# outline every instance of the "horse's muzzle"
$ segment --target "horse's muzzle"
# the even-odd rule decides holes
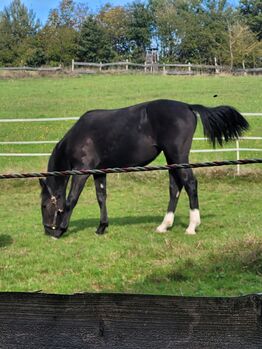
[[[56,228],[54,229],[53,227],[47,226],[45,224],[44,229],[46,234],[53,237],[58,239],[59,238],[65,233],[66,229]]]

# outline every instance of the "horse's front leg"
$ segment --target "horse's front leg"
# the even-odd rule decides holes
[[[90,175],[81,176],[83,175],[74,175],[72,179],[71,186],[68,197],[66,201],[61,224],[60,227],[62,234],[68,229],[70,218],[72,214],[72,212],[78,201],[80,195],[82,191],[89,176]]]
[[[108,226],[108,220],[106,204],[106,175],[104,174],[102,175],[94,175],[94,177],[96,192],[97,199],[100,209],[100,223],[97,229],[96,233],[99,234],[104,234],[105,230]]]

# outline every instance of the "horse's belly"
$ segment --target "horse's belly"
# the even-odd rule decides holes
[[[105,153],[102,160],[102,167],[106,166],[107,167],[118,167],[137,166],[141,166],[149,163],[155,159],[160,152],[156,145],[151,142],[147,141],[139,142],[135,144],[129,144],[128,142],[124,144],[118,144],[117,146],[110,149],[110,146]]]
[[[153,149],[153,147],[149,149],[145,148],[141,151],[141,149],[139,152],[135,152],[131,158],[130,156],[130,164],[127,165],[130,166],[140,166],[148,164],[152,161],[159,155],[160,151],[155,147]]]

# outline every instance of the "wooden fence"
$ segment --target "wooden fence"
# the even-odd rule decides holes
[[[77,62],[72,59],[72,72],[73,71],[83,72],[81,73],[98,71],[102,72],[103,70],[114,69],[127,71],[136,69],[137,70],[141,70],[145,72],[162,72],[163,74],[186,75],[193,75],[195,72],[204,71],[211,73],[219,73],[223,68],[217,65],[203,65],[187,63],[188,64],[160,64],[158,63],[150,64],[146,62],[144,64],[132,63],[127,60],[123,62],[104,63],[100,62],[101,63]],[[84,70],[76,69],[76,67],[84,67]]]
[[[113,294],[92,294],[58,295],[19,293],[0,293],[0,347],[8,349],[24,348],[29,349],[33,348],[80,349],[88,348],[93,349],[166,349],[191,349],[206,348],[255,349],[262,348],[262,294],[248,296],[236,298],[201,298]]]
[[[127,60],[123,62],[103,63],[78,62],[72,59],[72,72],[85,73],[92,73],[105,71],[110,70],[127,71],[125,72],[137,70],[143,71],[146,73],[159,73],[170,75],[193,75],[201,73],[215,74],[219,74],[225,72],[235,74],[244,74],[242,75],[250,74],[255,75],[262,74],[262,68],[258,68],[236,69],[231,70],[230,67],[217,65],[216,60],[214,65],[196,64],[191,64],[190,62],[185,64],[164,64],[156,63],[152,64],[145,62],[144,64],[132,63]],[[78,67],[82,67],[82,69],[75,69]]]
[[[237,73],[244,74],[242,73],[247,74],[257,75],[262,74],[262,68],[248,68],[244,69],[236,69],[235,71],[236,75]]]
[[[262,68],[235,69],[232,72],[229,67],[225,67],[217,65],[209,65],[193,64],[189,63],[185,64],[161,64],[157,63],[153,64],[143,63],[145,64],[132,63],[127,60],[123,62],[103,63],[99,63],[77,62],[73,60],[72,61],[71,71],[83,74],[100,72],[109,70],[112,71],[142,71],[146,73],[160,73],[170,75],[192,75],[200,73],[217,74],[225,72],[236,74],[250,74],[255,75],[262,74]],[[24,72],[68,72],[69,69],[61,66],[57,67],[36,67],[22,66],[20,67],[0,67],[0,71],[19,72],[19,71]],[[82,69],[76,69],[76,67],[82,67]]]
[[[62,71],[62,67],[61,66],[57,67],[36,67],[23,66],[19,67],[0,67],[0,70],[3,71],[28,71],[45,72],[51,72]]]

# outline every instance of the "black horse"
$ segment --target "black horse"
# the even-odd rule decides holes
[[[232,107],[224,106],[209,108],[199,105],[191,105],[176,101],[168,100],[156,100],[121,109],[111,110],[96,110],[85,113],[54,148],[48,164],[48,171],[59,171],[73,169],[87,169],[117,167],[140,166],[146,165],[156,158],[162,150],[168,164],[177,163],[187,163],[193,136],[197,123],[197,118],[199,114],[203,125],[204,133],[215,146],[216,141],[222,146],[223,140],[227,141],[238,138],[248,127],[248,123],[241,114]],[[74,175],[72,179],[70,191],[66,199],[66,190],[69,177],[49,177],[45,180],[41,179],[40,183],[42,188],[42,211],[43,223],[46,233],[58,239],[68,228],[70,217],[89,175],[82,176]],[[191,169],[169,170],[170,187],[170,198],[166,214],[162,223],[157,229],[158,232],[164,232],[173,225],[175,211],[181,190],[184,186],[189,198],[190,210],[190,221],[186,233],[195,235],[195,230],[200,223],[197,182]],[[97,229],[97,234],[103,234],[108,224],[108,220],[106,204],[106,174],[102,175],[94,175],[94,179],[98,203],[100,207],[100,223]]]

